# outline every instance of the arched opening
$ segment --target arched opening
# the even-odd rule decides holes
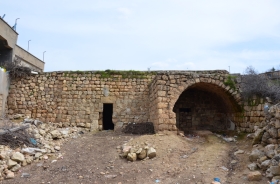
[[[235,101],[233,97],[222,88],[218,86],[213,84],[203,83],[198,83],[191,86],[184,91],[180,96],[173,107],[173,111],[176,115],[176,127],[185,133],[189,133],[192,131],[199,130],[221,131],[225,130],[234,129],[233,119],[234,113],[241,111],[239,107]]]

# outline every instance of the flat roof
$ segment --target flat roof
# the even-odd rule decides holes
[[[16,46],[23,50],[32,56],[39,60],[43,63],[46,63],[40,59],[29,52],[24,49],[18,45],[16,43]]]
[[[9,27],[18,35],[19,35],[6,21],[0,17],[0,20],[3,22]]]

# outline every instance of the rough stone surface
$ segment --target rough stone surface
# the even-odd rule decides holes
[[[275,151],[273,150],[266,150],[265,153],[268,158],[273,158],[275,154]]]
[[[254,171],[257,170],[257,166],[258,167],[256,163],[252,163],[247,166],[250,171]]]
[[[272,166],[269,168],[271,173],[274,175],[280,175],[280,166]]]
[[[150,147],[147,151],[147,155],[150,159],[156,157],[156,150],[152,147]]]
[[[130,150],[132,147],[133,146],[128,146],[124,145],[123,148],[123,150],[122,151],[124,156],[127,156],[130,151]]]
[[[31,118],[46,122],[59,123],[83,127],[93,131],[98,129],[102,130],[102,112],[104,103],[112,103],[114,115],[112,120],[118,129],[120,123],[126,123],[133,122],[138,123],[152,121],[156,131],[167,130],[185,129],[182,122],[178,128],[176,125],[176,114],[178,117],[178,110],[174,113],[172,109],[185,108],[188,107],[180,107],[183,98],[196,102],[196,110],[202,110],[207,121],[200,117],[199,113],[193,113],[193,120],[192,124],[194,128],[198,128],[207,122],[206,126],[226,129],[227,126],[219,126],[219,122],[227,122],[226,117],[219,108],[226,104],[231,104],[227,97],[231,96],[236,105],[241,104],[240,85],[238,81],[234,89],[224,84],[229,75],[227,71],[219,70],[213,71],[170,71],[148,72],[131,76],[125,76],[122,74],[113,75],[104,73],[108,77],[96,72],[58,72],[44,73],[12,81],[10,87],[10,94],[7,101],[8,113],[11,117],[14,114],[25,114]],[[244,102],[244,114],[242,116],[232,113],[232,121],[236,123],[238,131],[252,132],[255,124],[263,121],[264,115],[262,111],[263,101],[258,99],[254,99],[253,105]],[[198,88],[188,88],[194,85],[202,87],[206,89],[212,89],[213,93],[206,94]],[[196,90],[193,101],[192,96],[187,93]],[[42,131],[36,134],[37,138],[45,133]],[[210,103],[204,103],[205,95]],[[180,99],[177,104],[176,99]],[[224,104],[220,103],[225,100]]]
[[[14,161],[10,159],[7,161],[7,164],[8,168],[12,168],[13,166],[17,165],[17,162]]]
[[[141,148],[136,152],[138,152],[137,157],[137,158],[141,160],[147,157],[147,151],[145,149]]]
[[[52,138],[59,138],[61,135],[59,131],[58,130],[54,130],[49,133],[52,135]]]
[[[247,177],[248,177],[248,180],[251,181],[260,181],[262,178],[262,174],[258,171],[253,171],[255,172],[250,172]]]
[[[234,151],[234,155],[240,154],[244,154],[244,150],[239,150],[235,152]]]
[[[6,177],[4,178],[9,179],[13,179],[15,176],[14,172],[10,171],[9,170],[6,174]]]
[[[127,158],[127,160],[132,161],[132,162],[137,160],[137,157],[136,153],[128,153]]]
[[[12,173],[13,172],[15,172],[19,171],[20,167],[21,169],[21,165],[19,164],[17,164],[11,168]]]
[[[256,160],[260,158],[265,155],[264,154],[262,151],[261,151],[257,149],[253,150],[251,154],[249,155],[249,159],[251,162],[258,161]]]
[[[24,155],[19,152],[16,152],[12,154],[11,159],[17,162],[23,162],[25,158],[24,159]]]
[[[271,161],[270,160],[266,160],[261,163],[261,168],[262,170],[266,170],[269,166],[271,163]]]
[[[255,135],[253,141],[253,145],[256,144],[260,143],[262,139],[263,133],[264,135],[264,130],[260,129],[258,129],[255,133]]]

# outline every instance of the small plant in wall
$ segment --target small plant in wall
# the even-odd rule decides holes
[[[236,83],[235,85],[236,76],[230,75],[228,75],[226,81],[224,83],[225,85],[230,87],[232,89],[236,90]]]
[[[112,78],[114,74],[115,75],[118,75],[122,77],[123,78],[138,78],[142,79],[147,78],[147,75],[151,75],[155,73],[151,72],[140,71],[130,70],[126,71],[110,70],[108,69],[104,71],[98,71],[94,73],[102,75],[101,76],[101,78]]]

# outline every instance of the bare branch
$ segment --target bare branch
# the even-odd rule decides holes
[[[248,66],[245,72],[245,75],[242,76],[241,88],[243,97],[248,98],[254,95],[256,95],[262,97],[268,97],[272,99],[274,101],[280,101],[280,85],[275,81],[271,80],[267,77],[265,75],[261,75],[256,72],[254,68],[250,66],[249,68]]]
[[[2,64],[3,67],[6,68],[6,69],[9,73],[9,75],[11,79],[16,78],[24,78],[31,75],[31,69],[27,67],[24,67],[19,65],[20,61],[20,58],[16,57],[15,58],[14,62],[7,62],[7,61]]]

